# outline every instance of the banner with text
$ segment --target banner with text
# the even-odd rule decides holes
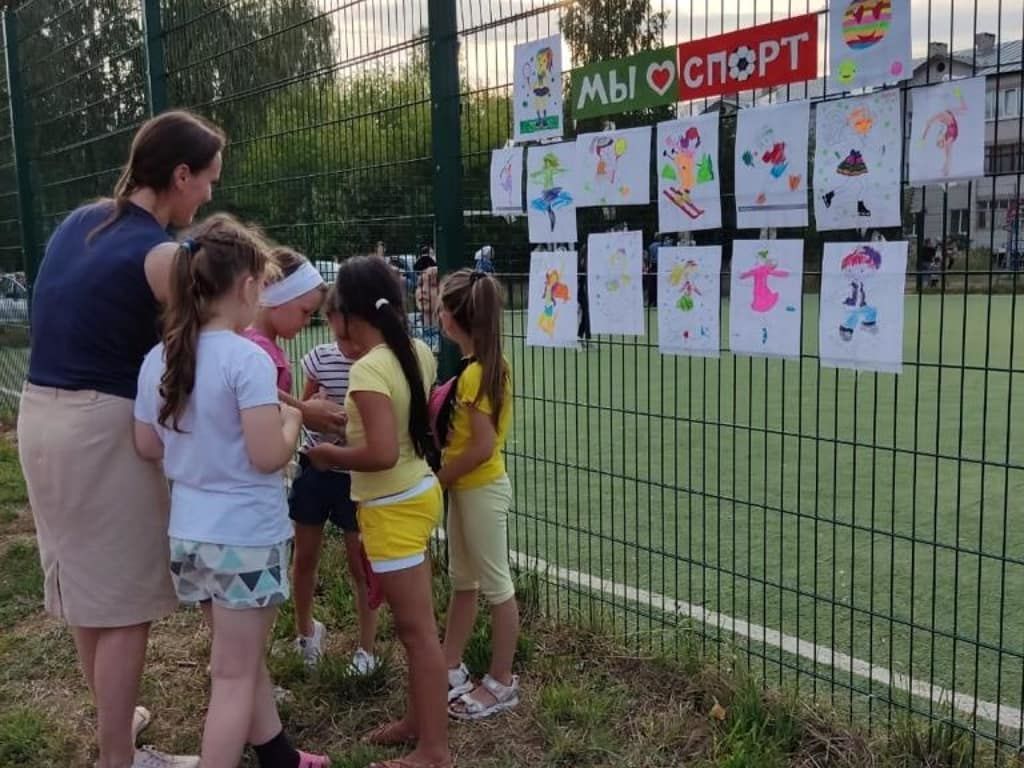
[[[677,98],[682,101],[765,88],[814,79],[818,74],[818,14],[809,14],[679,45],[677,62],[679,89]]]
[[[599,62],[575,70],[572,75],[572,114],[575,119],[589,118],[675,103],[678,98],[677,50],[674,46],[631,56],[623,59]]]

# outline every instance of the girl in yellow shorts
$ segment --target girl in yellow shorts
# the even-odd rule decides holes
[[[446,401],[440,406],[436,432],[446,441],[438,478],[449,491],[448,530],[449,566],[453,589],[444,648],[448,670],[450,714],[459,719],[482,719],[517,706],[519,698],[518,678],[511,672],[519,629],[519,616],[509,564],[506,520],[511,506],[511,489],[502,453],[512,414],[511,374],[501,346],[502,291],[498,281],[484,273],[464,270],[451,275],[442,283],[440,320],[444,334],[459,346],[463,355],[463,368]],[[492,626],[492,657],[489,673],[475,686],[461,658],[475,622],[479,592],[490,605]]]
[[[402,759],[375,763],[370,768],[451,768],[447,731],[445,666],[434,616],[428,541],[442,514],[442,491],[425,458],[430,445],[426,398],[436,376],[436,364],[429,347],[408,335],[400,285],[387,262],[376,256],[358,256],[341,263],[337,277],[334,310],[342,320],[340,334],[368,352],[352,365],[345,405],[348,416],[347,445],[320,444],[307,452],[310,462],[319,469],[337,468],[351,471],[351,497],[358,505],[358,522],[367,556],[394,617],[396,631],[407,655],[410,683],[410,707],[404,718],[376,729],[366,739],[375,744],[416,743],[414,751]]]

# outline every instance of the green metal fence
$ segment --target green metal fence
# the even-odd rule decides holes
[[[489,153],[510,137],[512,45],[563,30],[576,65],[815,10],[808,4],[648,2],[644,0],[428,0],[403,4],[385,0],[28,0],[6,16],[8,62],[19,80],[9,94],[18,156],[9,135],[0,136],[0,256],[5,270],[33,273],[49,231],[70,207],[110,190],[135,127],[152,111],[182,105],[223,124],[231,140],[215,205],[259,223],[274,237],[324,261],[381,247],[407,265],[423,245],[434,244],[443,270],[466,264],[481,245],[492,245],[511,298],[506,327],[516,382],[516,420],[507,453],[516,493],[511,546],[518,566],[539,571],[547,610],[557,618],[599,622],[639,649],[680,653],[696,648],[722,665],[747,664],[769,685],[791,687],[874,729],[911,714],[963,730],[977,763],[1006,762],[1020,747],[1024,722],[1024,443],[1019,259],[1000,248],[1012,230],[1011,203],[1021,199],[1024,9],[995,1],[915,4],[915,51],[926,70],[944,64],[987,76],[993,92],[986,177],[960,188],[905,189],[904,227],[884,234],[913,241],[905,310],[904,374],[896,376],[821,369],[817,355],[816,308],[822,236],[812,230],[789,232],[807,243],[802,359],[782,362],[723,355],[716,361],[659,356],[655,312],[649,309],[645,338],[600,337],[579,353],[525,346],[525,274],[530,254],[524,222],[489,215]],[[653,207],[579,211],[581,235],[629,225],[650,241],[658,224]],[[928,237],[963,246],[953,264],[917,275],[916,256]],[[723,147],[730,147],[741,99],[693,105],[721,112]],[[11,406],[24,369],[3,356],[1,391]],[[833,97],[802,84],[763,97],[769,101]],[[317,325],[288,345],[294,359],[328,334]],[[725,244],[725,266],[736,229],[727,214],[725,228],[696,239]],[[668,113],[654,111],[615,117],[618,126],[652,124]],[[723,178],[724,210],[730,209],[731,181]],[[15,196],[14,169],[22,168],[21,197]],[[24,339],[12,350],[24,366]]]

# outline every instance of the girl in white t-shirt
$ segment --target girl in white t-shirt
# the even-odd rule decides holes
[[[294,749],[283,732],[265,659],[268,637],[279,606],[287,600],[291,531],[282,473],[293,454],[302,420],[298,410],[279,404],[275,365],[260,347],[239,335],[254,319],[269,260],[262,240],[229,217],[219,214],[200,225],[174,256],[163,342],[148,354],[141,367],[135,411],[135,441],[138,452],[146,459],[163,462],[165,474],[173,482],[170,524],[171,574],[180,601],[201,604],[212,631],[211,673],[212,687],[200,757],[202,768],[233,768],[239,764],[245,744],[253,744],[261,768],[325,768],[330,760]]]

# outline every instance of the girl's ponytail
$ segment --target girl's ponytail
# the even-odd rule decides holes
[[[464,269],[450,275],[443,282],[441,290],[441,302],[461,329],[469,335],[473,345],[474,357],[482,368],[482,382],[477,396],[476,405],[486,397],[492,409],[491,419],[497,430],[504,404],[510,376],[503,354],[502,341],[502,321],[504,309],[504,292],[498,280],[486,273]]]

